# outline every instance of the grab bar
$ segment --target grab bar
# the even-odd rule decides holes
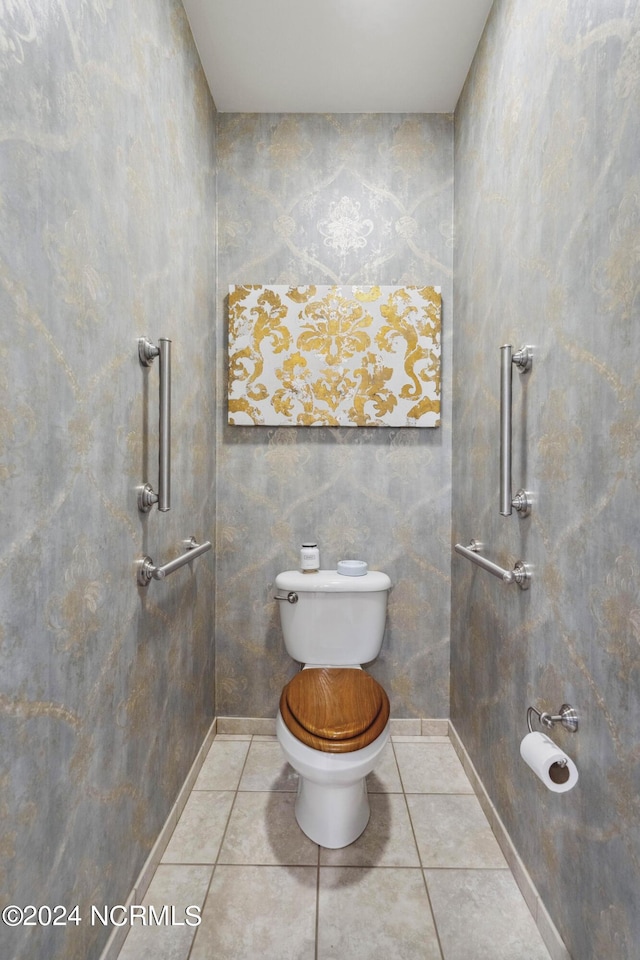
[[[531,572],[529,566],[521,560],[515,564],[513,571],[506,570],[495,563],[481,556],[480,552],[484,546],[481,542],[473,539],[468,547],[455,543],[455,551],[494,576],[500,579],[507,585],[515,582],[523,591],[529,589],[531,580]]]
[[[512,498],[512,364],[516,364],[522,373],[531,371],[533,351],[529,345],[512,354],[512,344],[501,346],[500,405],[500,515],[505,516],[511,515],[513,506],[523,518],[531,513],[531,498],[525,490],[520,488]]]
[[[183,542],[186,552],[173,560],[159,566],[155,566],[152,559],[146,556],[137,562],[137,583],[142,586],[147,586],[152,579],[161,580],[189,562],[200,556],[212,548],[212,544],[209,540],[199,545],[193,536],[188,540]]]
[[[171,487],[170,475],[171,471],[171,340],[159,337],[159,346],[154,345],[146,338],[139,338],[138,343],[139,361],[145,366],[150,366],[155,358],[159,357],[160,378],[159,395],[159,469],[157,494],[147,482],[138,489],[138,507],[141,512],[148,513],[155,502],[160,512],[170,511]]]

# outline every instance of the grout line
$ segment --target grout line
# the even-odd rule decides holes
[[[214,863],[212,865],[211,874],[203,902],[202,912],[201,917],[203,918],[206,905],[210,894],[211,888],[218,864],[221,851],[223,847],[239,790],[240,783],[245,769],[253,740],[253,735],[249,741],[249,743],[238,779],[236,787],[233,791],[223,791],[225,792],[234,792],[234,798],[230,807],[225,827],[220,842]],[[190,960],[195,943],[202,924],[196,929],[187,954],[184,960]],[[236,742],[248,742],[245,740],[240,740]],[[215,737],[211,745],[215,742]]]
[[[314,960],[318,960],[319,946],[320,914],[320,873],[321,851],[320,845],[317,845],[317,866],[316,889],[316,905],[315,928]]]
[[[248,759],[253,743],[253,735],[250,741],[238,779],[236,787],[234,791],[234,797],[230,808],[225,827],[222,835],[214,864],[214,872],[219,863],[220,856],[228,831],[230,822],[240,790],[240,784],[245,771]]]
[[[444,949],[441,941],[440,934],[431,899],[427,881],[425,868],[422,868],[421,872],[430,912],[441,958],[441,960],[444,960]]]
[[[190,943],[189,948],[184,960],[190,960],[196,939],[201,928],[205,908],[210,892],[215,870],[215,865],[211,868],[211,873],[202,904],[201,919],[201,923],[195,928],[193,936]]]
[[[420,870],[427,898],[428,905],[440,953],[441,960],[444,958],[444,953],[428,887],[425,870],[417,839],[409,805],[399,764],[396,755],[394,744],[392,741],[391,745],[402,789],[402,792],[416,850],[420,866]]]
[[[406,811],[408,816],[414,842],[421,870],[424,869],[415,831],[407,798],[407,793],[405,791],[399,764],[396,755],[394,746],[392,742],[391,747],[402,789],[402,795],[404,799]]]
[[[390,744],[397,770],[402,793],[405,797],[406,801],[406,793],[403,780],[399,762],[396,755],[395,746],[393,739],[390,739]]]

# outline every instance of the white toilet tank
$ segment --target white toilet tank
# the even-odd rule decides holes
[[[285,646],[290,656],[299,663],[336,666],[365,664],[374,660],[380,652],[385,628],[387,600],[391,582],[387,574],[377,571],[369,571],[363,576],[343,576],[335,571],[321,570],[316,573],[304,573],[293,570],[278,574],[275,584]],[[289,595],[297,597],[296,602],[288,602]]]

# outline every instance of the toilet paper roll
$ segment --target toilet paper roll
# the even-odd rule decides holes
[[[574,762],[546,735],[538,731],[527,734],[523,739],[520,746],[520,755],[550,791],[561,793],[568,791],[574,787],[578,779],[578,772]]]

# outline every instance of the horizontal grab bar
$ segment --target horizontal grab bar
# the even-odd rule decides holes
[[[506,570],[495,563],[481,556],[480,552],[483,548],[483,543],[473,539],[468,547],[455,543],[455,551],[494,576],[500,579],[506,584],[516,583],[523,590],[529,589],[531,578],[531,573],[528,565],[519,560],[515,565],[513,571]]]
[[[153,578],[158,580],[163,579],[188,562],[200,556],[212,548],[212,543],[209,541],[199,544],[192,538],[186,552],[173,560],[155,568],[153,572]]]
[[[199,545],[192,536],[191,540],[183,541],[187,549],[185,553],[163,565],[155,566],[152,559],[146,555],[138,562],[137,579],[138,585],[147,586],[152,579],[161,580],[189,562],[200,556],[212,548],[212,544],[209,540]]]
[[[475,564],[486,570],[493,575],[501,579],[508,584],[514,582],[515,577],[513,572],[506,570],[489,560],[479,555],[478,551],[480,550],[481,546],[478,542],[473,540],[468,548],[460,544],[455,545],[456,552],[465,557]]]

